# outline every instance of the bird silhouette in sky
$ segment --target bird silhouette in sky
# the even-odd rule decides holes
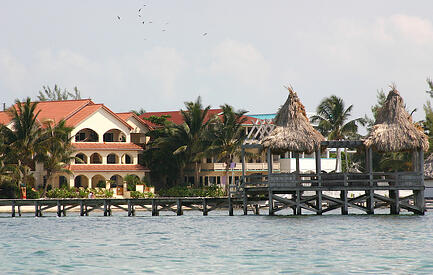
[[[141,12],[141,8],[137,11],[140,12]]]
[[[207,32],[206,32],[201,35],[205,36],[207,35]]]
[[[120,20],[122,18],[119,16],[116,17]]]

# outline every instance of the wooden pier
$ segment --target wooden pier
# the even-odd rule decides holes
[[[273,215],[277,212],[284,209],[291,209],[294,215],[301,215],[305,211],[319,215],[337,209],[341,209],[341,214],[346,215],[353,209],[361,210],[367,214],[374,214],[376,208],[390,207],[390,214],[399,214],[402,208],[415,214],[424,215],[426,208],[424,194],[425,187],[424,182],[424,163],[422,150],[413,152],[413,171],[388,173],[382,172],[373,172],[372,148],[364,148],[366,163],[366,171],[357,173],[326,173],[321,170],[320,148],[315,152],[316,166],[316,173],[300,173],[299,166],[299,155],[296,154],[296,171],[292,173],[272,173],[272,157],[268,149],[268,173],[264,175],[245,175],[244,168],[244,153],[242,154],[243,174],[241,185],[244,215],[248,215],[248,207],[257,214],[264,201],[268,201],[269,215]],[[364,144],[360,141],[323,141],[321,147],[346,148],[363,148]],[[259,144],[243,145],[243,150],[250,148],[261,148]],[[403,192],[411,194],[402,196]],[[358,194],[352,197],[348,194]]]
[[[11,217],[22,216],[21,206],[30,206],[34,207],[34,216],[39,217],[43,216],[44,211],[55,208],[57,217],[66,216],[67,212],[79,208],[79,212],[80,216],[87,216],[92,212],[96,210],[102,211],[104,216],[111,216],[113,208],[127,212],[129,216],[135,216],[137,206],[144,210],[151,211],[152,216],[159,216],[160,211],[170,211],[175,213],[179,216],[183,214],[184,209],[201,211],[203,216],[207,216],[210,211],[221,208],[228,208],[233,214],[233,207],[242,203],[240,200],[232,199],[228,199],[225,197],[214,198],[196,197],[172,197],[168,198],[152,198],[130,199],[29,199],[25,200],[21,199],[0,199],[0,206],[11,206]]]

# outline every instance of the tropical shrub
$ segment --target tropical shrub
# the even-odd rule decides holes
[[[0,184],[0,198],[10,198],[14,199],[19,197],[19,188],[18,188],[16,183],[12,181],[6,180]]]
[[[133,198],[150,198],[154,197],[154,194],[150,192],[142,192],[144,193],[137,191],[131,191],[130,195],[132,199]]]
[[[96,186],[96,187],[101,188],[106,188],[106,184],[104,180],[100,180],[100,182],[99,180]]]
[[[198,188],[191,188],[184,186],[177,186],[167,189],[163,189],[158,191],[159,196],[168,197],[219,197],[224,196],[224,189],[217,185],[212,185],[208,187]]]

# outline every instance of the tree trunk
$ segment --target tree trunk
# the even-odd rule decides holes
[[[346,172],[349,170],[348,161],[347,148],[344,148],[345,158],[346,168]]]
[[[199,186],[199,165],[197,161],[195,163],[195,169],[194,173],[195,171],[194,176],[195,176],[194,181],[194,185],[197,189]]]
[[[341,159],[341,152],[340,148],[337,148],[336,155],[336,164],[335,171],[337,172],[341,172],[339,171],[338,170]]]

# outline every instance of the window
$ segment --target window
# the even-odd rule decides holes
[[[76,134],[75,137],[75,141],[77,142],[84,141],[86,137],[86,134],[84,132],[80,132]]]
[[[212,158],[206,158],[206,163],[212,163]]]
[[[112,133],[105,133],[103,136],[103,141],[106,142],[113,142],[114,140],[114,134]]]
[[[115,164],[117,163],[116,159],[116,155],[114,154],[109,154],[107,157],[107,164]]]
[[[127,164],[132,164],[132,160],[130,156],[126,154],[125,153],[124,159],[124,163]]]

